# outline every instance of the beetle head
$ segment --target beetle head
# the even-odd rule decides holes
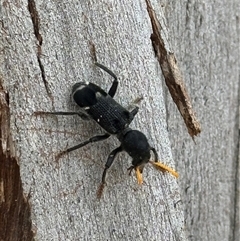
[[[133,169],[135,169],[139,185],[140,184],[142,184],[142,172],[144,167],[149,161],[151,156],[150,152],[151,148],[146,137],[142,132],[135,130],[129,130],[123,136],[120,140],[122,145],[123,150],[127,152],[133,159],[132,162],[132,166],[129,168],[130,174]]]
[[[171,168],[165,165],[158,161],[158,156],[156,151],[155,148],[150,147],[150,146],[146,137],[142,132],[135,130],[131,130],[130,128],[125,130],[127,131],[121,135],[123,136],[119,136],[119,140],[121,141],[123,150],[127,152],[133,159],[132,162],[132,166],[128,169],[130,173],[128,174],[130,174],[133,169],[136,171],[136,176],[139,184],[143,184],[142,174],[144,166],[149,162],[150,163],[158,170],[162,172],[168,172],[170,173],[177,178],[178,177],[178,173]],[[151,154],[149,153],[152,151],[155,157],[155,161],[150,161]]]

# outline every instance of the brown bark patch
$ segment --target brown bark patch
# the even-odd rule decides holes
[[[178,108],[178,109],[182,116],[187,127],[189,135],[193,137],[201,132],[200,124],[197,119],[193,110],[190,98],[187,92],[181,72],[178,66],[177,61],[174,54],[166,47],[167,45],[163,35],[163,28],[158,20],[149,0],[146,0],[147,8],[148,13],[151,21],[153,32],[151,36],[152,43],[154,50],[156,56],[159,62],[166,84],[173,99]]]
[[[10,130],[9,100],[8,95],[3,88],[0,82],[0,241],[19,241],[17,240],[26,241],[33,240],[34,233],[32,229],[30,206],[28,199],[23,193],[22,182],[21,182],[19,166],[17,160],[17,159],[14,155],[14,144],[11,139]]]

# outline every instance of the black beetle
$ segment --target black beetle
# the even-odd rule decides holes
[[[94,120],[107,132],[104,134],[95,136],[73,147],[61,152],[57,155],[57,159],[61,157],[64,154],[82,147],[90,143],[101,141],[106,139],[111,135],[116,135],[121,144],[109,154],[102,177],[102,181],[97,194],[100,199],[105,184],[106,172],[112,164],[117,153],[125,151],[132,157],[132,166],[128,168],[130,174],[133,169],[136,171],[136,176],[139,184],[143,184],[142,174],[144,166],[149,162],[159,170],[164,172],[168,171],[177,178],[179,174],[172,169],[158,161],[158,155],[155,149],[149,145],[147,138],[143,133],[137,130],[132,130],[129,126],[138,111],[138,107],[136,107],[131,111],[130,111],[123,107],[113,99],[117,89],[118,83],[116,75],[106,67],[98,63],[94,63],[99,67],[112,76],[114,80],[110,89],[107,93],[97,85],[93,83],[80,82],[73,85],[72,90],[72,96],[74,100],[80,108],[80,112],[45,112],[39,111],[34,113],[37,115],[45,114],[62,115],[77,115],[86,120]],[[152,151],[155,157],[155,161],[150,161],[151,156],[150,151]]]

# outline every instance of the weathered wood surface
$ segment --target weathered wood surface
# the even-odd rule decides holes
[[[3,172],[8,174],[7,165],[3,161],[19,161],[25,201],[19,193],[19,204],[11,211],[26,210],[16,223],[7,222],[10,228],[21,224],[20,220],[26,220],[29,214],[29,205],[27,199],[30,198],[33,229],[37,232],[36,240],[209,240],[238,240],[239,236],[239,68],[239,12],[239,0],[209,1],[150,1],[158,17],[169,28],[168,39],[172,46],[182,70],[193,105],[202,127],[202,133],[196,139],[196,146],[192,141],[181,117],[167,91],[162,92],[163,77],[152,48],[150,37],[152,29],[145,1],[57,1],[37,1],[36,6],[39,22],[30,6],[33,1],[1,1],[0,16],[1,21],[0,56],[1,105],[8,103],[7,91],[9,96],[10,118],[10,132],[14,145],[6,147],[1,137],[1,166],[7,169],[1,171],[1,208],[6,207],[2,204],[10,193],[3,190],[9,184],[16,185],[16,182],[2,183]],[[142,130],[157,149],[163,161],[174,168],[174,160],[180,176],[179,180],[181,195],[175,179],[167,174],[161,174],[149,167],[144,171],[145,183],[141,188],[137,186],[135,178],[127,176],[126,169],[130,164],[130,158],[125,154],[120,154],[108,174],[108,184],[101,201],[96,200],[96,190],[99,183],[107,155],[118,143],[114,138],[79,150],[66,156],[56,163],[54,157],[59,151],[101,131],[94,123],[88,123],[74,117],[35,117],[31,114],[37,110],[71,110],[76,108],[69,98],[72,84],[77,81],[86,80],[92,81],[107,89],[111,83],[111,78],[93,66],[89,41],[95,44],[98,61],[107,65],[119,76],[120,84],[116,99],[126,106],[137,97],[144,96],[139,112],[132,126]],[[19,237],[8,236],[8,240],[30,240],[29,223],[22,227],[13,229]],[[6,212],[0,220],[5,222],[11,212]],[[185,221],[181,211],[185,209]],[[1,130],[1,136],[8,137]],[[11,164],[14,170],[18,173],[17,168]],[[22,190],[20,185],[16,190]],[[11,147],[10,152],[5,149]]]
[[[31,199],[31,217],[37,240],[186,240],[183,213],[183,202],[179,202],[180,196],[177,180],[172,175],[159,173],[148,165],[144,172],[145,184],[141,187],[137,186],[136,177],[129,177],[126,170],[130,165],[130,158],[125,154],[120,154],[108,174],[107,179],[108,185],[100,202],[96,198],[96,191],[99,184],[107,155],[118,144],[116,139],[111,138],[103,143],[94,144],[65,156],[57,163],[54,158],[58,152],[102,131],[93,122],[85,122],[75,117],[34,117],[33,111],[73,110],[77,107],[69,100],[71,87],[75,82],[88,80],[98,84],[105,89],[109,89],[112,79],[94,66],[90,50],[90,42],[95,44],[98,61],[108,66],[118,75],[120,84],[116,99],[125,106],[137,98],[143,96],[139,112],[131,126],[143,131],[158,151],[161,160],[170,166],[174,165],[167,129],[165,103],[162,88],[162,74],[154,54],[150,37],[152,30],[145,1],[54,1],[36,1],[36,5],[30,0],[13,2],[7,1],[1,2],[1,84],[9,96],[10,120],[10,129],[15,151],[11,153],[19,162],[24,195]],[[160,4],[156,8],[160,18],[164,17]],[[24,240],[20,237],[10,239],[5,237],[6,240]],[[5,223],[7,216],[1,221]]]
[[[189,232],[189,240],[214,241],[212,240],[238,241],[240,236],[239,215],[239,137],[239,104],[240,48],[239,39],[240,35],[239,22],[239,14],[240,4],[239,0],[223,1],[173,1],[165,2],[165,14],[170,32],[170,39],[185,77],[186,85],[189,90],[193,106],[202,126],[202,132],[194,144],[189,136],[181,118],[178,113],[168,94],[166,98],[168,121],[168,126],[173,153],[177,168],[181,175],[180,182],[182,198],[185,208],[186,226]]]

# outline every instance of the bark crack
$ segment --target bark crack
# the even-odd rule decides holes
[[[154,10],[153,9],[149,0],[146,0],[147,10],[151,21],[153,32],[150,37],[151,39],[154,51],[160,65],[166,84],[173,99],[178,109],[184,120],[186,126],[188,130],[188,132],[192,138],[201,132],[200,124],[197,119],[193,110],[190,98],[187,92],[181,72],[177,64],[177,61],[174,54],[168,48],[168,42],[165,40],[163,28],[158,20]]]
[[[39,30],[40,28],[40,21],[38,13],[36,7],[35,1],[33,0],[28,0],[28,10],[29,10],[33,25],[34,33],[35,36],[38,42],[37,59],[41,73],[42,79],[46,90],[49,97],[52,99],[52,95],[48,85],[47,79],[46,78],[44,66],[41,60],[42,50],[43,39],[41,35]]]

